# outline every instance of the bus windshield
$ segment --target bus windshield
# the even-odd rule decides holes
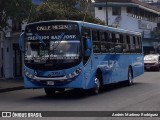
[[[34,27],[32,26],[32,30],[35,32],[26,33],[26,41],[25,45],[26,49],[25,58],[25,63],[28,67],[36,69],[61,69],[61,65],[63,69],[65,65],[67,69],[68,68],[77,64],[80,63],[81,58],[80,49],[80,42],[78,26],[77,24],[75,25],[74,24],[74,28],[67,30],[69,29],[65,29],[59,30],[61,29],[55,30],[51,30],[53,31],[48,30],[44,31],[45,30],[38,31],[37,29],[37,31],[33,29]],[[77,29],[75,29],[75,27],[77,25]]]
[[[69,62],[74,61],[78,59],[79,59],[80,55],[80,41],[71,41],[63,40],[59,43],[55,43],[54,41],[49,42],[46,42],[46,46],[43,45],[38,42],[39,41],[33,42],[27,42],[27,50],[25,58],[25,60],[32,61],[37,63],[50,62],[54,61],[55,62]]]

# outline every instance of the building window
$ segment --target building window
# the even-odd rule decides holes
[[[98,7],[98,10],[102,10],[102,7]]]
[[[121,15],[121,7],[112,7],[112,15]]]

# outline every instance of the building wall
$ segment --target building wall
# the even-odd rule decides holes
[[[12,38],[7,38],[4,40],[3,49],[3,66],[4,70],[3,68],[4,73],[4,77],[7,78],[13,78],[14,77],[13,74],[13,68],[12,53],[12,48],[13,50],[12,45]]]
[[[106,11],[104,7],[102,7],[102,10],[98,10],[98,7],[95,7],[95,18],[98,18],[103,21],[106,21]]]
[[[153,43],[151,43],[155,40],[152,41],[151,39],[150,32],[153,31],[153,28],[157,27],[157,23],[151,22],[144,20],[139,19],[129,16],[127,12],[126,7],[121,7],[121,18],[120,16],[118,22],[116,22],[116,20],[118,16],[113,16],[112,13],[112,7],[108,7],[107,11],[108,13],[108,25],[110,26],[114,26],[116,23],[118,28],[119,28],[135,31],[140,32],[144,35],[143,44],[145,46],[153,46]],[[99,10],[98,7],[95,7],[95,17],[100,19],[104,21],[106,21],[106,8],[103,7],[102,10]],[[143,28],[140,28],[140,24],[144,26]]]
[[[2,45],[4,43],[0,42],[0,78],[3,77],[3,55],[2,57],[3,53],[2,55],[3,50]]]
[[[147,25],[152,27],[152,29],[151,30],[143,29],[139,29],[139,21],[140,19],[135,18],[128,16],[127,12],[126,11],[126,7],[122,7],[121,10],[121,19],[119,23],[119,26],[117,27],[124,29],[131,30],[135,31],[142,32],[145,30],[150,31],[152,31],[154,27],[157,27],[157,23],[150,22],[148,21],[142,20],[140,21],[144,23],[145,24],[149,24]],[[106,21],[106,10],[105,8],[102,8],[102,10],[98,10],[97,6],[95,9],[95,17],[100,19],[104,21]],[[108,25],[113,25],[117,16],[113,16],[112,13],[112,9],[110,6],[107,10],[108,10]]]
[[[18,33],[14,35],[12,39],[12,46],[13,50],[12,48],[12,54],[13,68],[13,73],[14,77],[17,77],[22,76],[22,70],[23,72],[22,65],[22,53],[19,48],[19,37],[20,33]]]
[[[19,49],[19,34],[21,33],[16,33],[16,35],[14,34],[13,36],[13,34],[9,37],[4,37],[4,38],[3,42],[0,42],[0,78],[7,78],[5,79],[11,78],[18,77],[22,76],[23,66],[22,68],[23,60],[22,62],[23,57],[22,59],[22,54],[20,50]]]

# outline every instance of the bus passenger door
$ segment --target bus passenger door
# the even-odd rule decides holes
[[[91,46],[91,39],[89,37],[85,36],[83,38],[84,51],[83,56],[84,54],[83,61],[85,74],[84,72],[84,77],[85,81],[84,79],[85,88],[89,88],[93,86],[93,85],[91,84],[95,82],[90,81],[92,74],[91,76],[92,72],[92,60],[91,56],[92,58],[91,48],[92,44]]]
[[[85,84],[84,82],[86,88],[88,88],[92,87],[92,86],[94,82],[95,81],[90,80],[93,79],[92,76],[92,63],[93,65],[91,57],[89,60],[88,58],[86,62],[85,58],[84,56],[84,63],[85,61],[84,68],[84,80]]]

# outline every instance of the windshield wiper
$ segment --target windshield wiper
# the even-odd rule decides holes
[[[39,40],[41,44],[42,43],[45,47],[47,45],[45,43],[38,34],[34,34],[36,35],[36,40]]]
[[[57,42],[57,44],[54,48],[54,49],[58,49],[57,48],[61,42],[65,34],[66,33],[62,32],[59,39],[55,42]]]

